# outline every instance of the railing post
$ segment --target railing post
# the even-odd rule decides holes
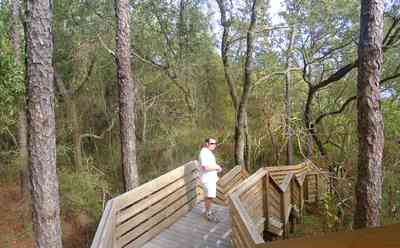
[[[303,183],[303,188],[304,186],[303,193],[303,199],[307,201],[309,200],[309,190],[308,183],[309,185],[308,175],[306,175]]]
[[[290,202],[292,206],[296,206],[297,209],[298,207],[298,203],[299,202],[295,201],[298,196],[295,196],[295,193],[294,188],[297,187],[297,181],[295,180],[291,180],[290,185]],[[296,217],[292,214],[293,215],[289,216],[290,228],[290,233],[294,233],[295,229],[295,223]],[[298,194],[297,190],[296,189],[296,194]],[[292,209],[291,214],[293,210],[294,209]]]
[[[300,207],[299,212],[299,216],[300,214],[299,219],[301,224],[303,224],[304,218],[304,187],[305,183],[304,181],[302,185],[299,185],[299,209]]]
[[[287,200],[286,194],[287,196],[287,190],[286,192],[282,192],[281,197],[281,220],[283,224],[283,237],[285,240],[288,236],[288,233],[286,219],[287,211],[289,204]]]
[[[265,240],[269,240],[270,238],[268,232],[267,232],[269,224],[269,209],[268,202],[269,204],[268,197],[269,179],[269,174],[270,173],[266,172],[263,181],[263,210],[264,208],[263,214],[265,218],[263,234],[263,239]]]

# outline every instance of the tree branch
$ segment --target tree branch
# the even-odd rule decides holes
[[[108,48],[106,44],[104,42],[100,35],[98,34],[97,36],[101,43],[104,48],[115,58],[116,56],[115,52]]]
[[[106,133],[111,131],[114,125],[114,119],[111,119],[111,123],[109,127],[100,134],[101,135],[91,134],[89,133],[80,135],[80,139],[82,140],[84,138],[91,137],[89,138],[99,139],[103,139],[105,134]]]
[[[358,66],[358,59],[353,62],[343,67],[330,76],[326,79],[313,86],[317,92],[318,88],[319,89],[324,87],[330,84],[339,80],[349,73],[352,70]]]
[[[86,83],[89,81],[90,77],[92,74],[95,62],[95,58],[94,56],[91,60],[87,73],[85,77],[81,82],[79,86],[76,90],[72,92],[72,95],[78,95],[85,84]]]
[[[254,34],[258,34],[267,32],[276,30],[288,28],[288,26],[278,26],[276,27],[267,27],[263,29],[253,31],[252,33]],[[246,39],[247,35],[243,35],[243,36],[238,37],[227,42],[227,46],[229,47],[235,43],[241,40],[242,40]]]
[[[159,69],[166,70],[168,69],[168,67],[164,65],[157,63],[154,61],[150,59],[146,59],[137,52],[135,52],[132,48],[131,53],[131,54],[137,58],[144,63],[155,67]]]
[[[357,96],[353,96],[351,97],[345,101],[345,102],[341,107],[339,110],[326,113],[321,114],[316,120],[315,123],[317,124],[324,118],[328,116],[335,115],[343,112],[347,105],[353,101],[357,99]]]
[[[327,52],[323,53],[323,55],[312,60],[310,63],[311,64],[324,59],[336,51],[346,47],[347,46],[353,43],[351,40],[350,42],[346,43],[341,46],[336,47],[328,50]]]

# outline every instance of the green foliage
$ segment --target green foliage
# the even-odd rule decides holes
[[[63,211],[67,213],[70,212],[74,213],[87,212],[92,219],[97,220],[100,218],[103,204],[103,194],[109,193],[107,184],[104,179],[104,175],[93,167],[89,167],[85,170],[77,171],[73,171],[66,169],[62,169],[59,174],[60,187],[61,205]]]
[[[322,207],[324,215],[325,223],[325,224],[328,229],[328,230],[332,229],[338,225],[340,221],[339,217],[338,216],[338,212],[343,212],[343,210],[339,208],[335,201],[333,195],[328,192],[327,192],[323,195],[322,200]]]
[[[12,48],[11,43],[7,34],[8,32],[8,19],[0,18],[0,128],[0,133],[5,131],[5,129],[9,128],[15,124],[16,120],[16,116],[18,109],[18,100],[23,96],[25,89],[23,67],[16,62]],[[0,17],[4,17],[0,14]]]
[[[400,109],[399,105],[400,105],[399,101],[389,99],[385,101],[382,101],[382,110],[384,118],[385,124],[385,137],[389,138],[390,139],[399,139],[400,137],[400,125],[397,124],[400,123]],[[391,94],[397,94],[396,92],[392,92]]]

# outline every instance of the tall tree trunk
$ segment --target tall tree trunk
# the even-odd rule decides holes
[[[311,159],[313,154],[313,140],[312,136],[310,132],[308,132],[307,136],[306,153],[306,157],[309,159]]]
[[[285,77],[285,110],[286,114],[285,119],[286,124],[287,146],[286,152],[287,158],[287,165],[291,165],[293,162],[293,146],[292,139],[291,116],[291,110],[290,89],[291,79],[290,74],[291,60],[291,54],[292,46],[294,38],[294,33],[293,28],[289,31],[288,38],[289,42],[286,54]]]
[[[138,186],[139,182],[137,165],[136,160],[136,148],[135,125],[134,105],[135,99],[135,87],[131,75],[131,71],[129,41],[129,7],[128,0],[115,0],[115,10],[117,22],[116,53],[117,73],[119,89],[119,106],[120,128],[121,152],[121,157],[123,170],[123,174],[125,190],[128,191]]]
[[[72,126],[72,134],[74,153],[74,164],[76,169],[81,169],[82,167],[82,155],[81,142],[80,133],[81,135],[80,128],[78,114],[76,107],[75,100],[74,102],[74,97],[68,97],[67,103],[68,107],[67,106],[68,110],[71,119],[70,119]]]
[[[254,47],[254,34],[253,34],[256,23],[257,9],[257,0],[253,0],[252,4],[250,24],[247,33],[247,42],[246,55],[245,66],[244,70],[245,72],[242,96],[239,103],[237,116],[235,128],[235,160],[236,164],[243,166],[250,167],[246,163],[245,156],[245,152],[246,138],[245,131],[247,116],[247,110],[248,100],[250,95],[251,85],[252,84],[251,75]]]
[[[238,96],[236,91],[236,87],[233,81],[229,72],[229,67],[230,67],[228,55],[229,51],[230,45],[228,41],[229,38],[230,28],[232,22],[231,21],[227,19],[226,12],[226,2],[223,0],[217,0],[218,5],[220,10],[221,20],[221,24],[223,27],[223,31],[221,45],[221,55],[223,64],[224,72],[225,79],[228,85],[232,101],[233,106],[236,113],[238,110]]]
[[[381,165],[382,159],[384,139],[383,132],[383,118],[380,109],[380,95],[379,86],[381,69],[383,64],[382,41],[383,43],[383,22],[384,0],[362,0],[360,20],[361,25],[360,30],[360,38],[358,52],[359,61],[358,72],[358,96],[357,100],[358,116],[359,156],[358,157],[358,175],[356,187],[356,205],[354,219],[354,227],[359,228],[376,226],[380,226],[380,217],[379,213],[381,206],[382,182],[382,169]]]
[[[223,31],[221,45],[221,54],[223,65],[225,79],[228,85],[233,107],[234,107],[236,115],[236,122],[238,118],[239,105],[239,101],[238,96],[234,82],[229,72],[230,65],[228,56],[230,47],[229,39],[230,27],[232,22],[227,17],[227,4],[225,0],[217,0],[217,2],[220,12],[221,17],[220,22],[223,27]],[[250,137],[248,127],[247,113],[245,113],[243,123],[244,133],[239,136],[244,137],[244,141],[235,138],[235,156],[243,158],[234,159],[237,164],[248,165],[250,164]],[[239,130],[235,127],[235,135],[239,135]],[[236,146],[239,149],[236,153]],[[238,142],[243,142],[243,144],[239,144]],[[243,160],[244,162],[239,162],[239,160]],[[241,153],[241,155],[238,154]]]
[[[312,120],[311,108],[311,104],[317,91],[317,89],[315,86],[309,85],[309,87],[307,99],[304,111],[304,123],[308,133],[307,142],[307,158],[311,158],[312,154],[313,142],[314,144],[314,141],[317,146],[319,152],[323,158],[326,154],[326,151],[322,143],[318,137],[315,125],[311,120]]]
[[[56,148],[55,125],[54,100],[54,73],[52,63],[53,44],[51,23],[52,17],[51,1],[45,0],[27,0],[27,7],[27,82],[28,104],[28,121],[29,133],[28,137],[29,157],[31,174],[33,214],[33,228],[37,247],[53,247],[57,248],[62,247],[61,234],[59,201],[58,180],[56,172]]]
[[[247,112],[245,113],[244,128],[244,139],[245,137],[244,146],[244,157],[245,165],[247,166],[247,170],[249,171],[252,169],[250,168],[251,162],[251,149],[250,138],[251,138],[249,133],[248,118]]]
[[[21,194],[24,199],[29,198],[29,183],[28,160],[27,135],[27,125],[25,95],[24,95],[19,98],[18,128],[18,141],[20,156],[20,162],[22,166],[21,175]],[[21,40],[20,35],[22,31],[21,27],[20,14],[20,0],[13,0],[11,4],[12,19],[11,34],[12,44],[15,56],[15,60],[17,65],[22,68],[23,64],[21,58]]]

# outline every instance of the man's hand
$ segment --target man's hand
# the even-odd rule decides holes
[[[205,171],[215,171],[219,172],[222,171],[222,167],[218,165],[211,165],[207,166],[203,165],[202,166]]]

